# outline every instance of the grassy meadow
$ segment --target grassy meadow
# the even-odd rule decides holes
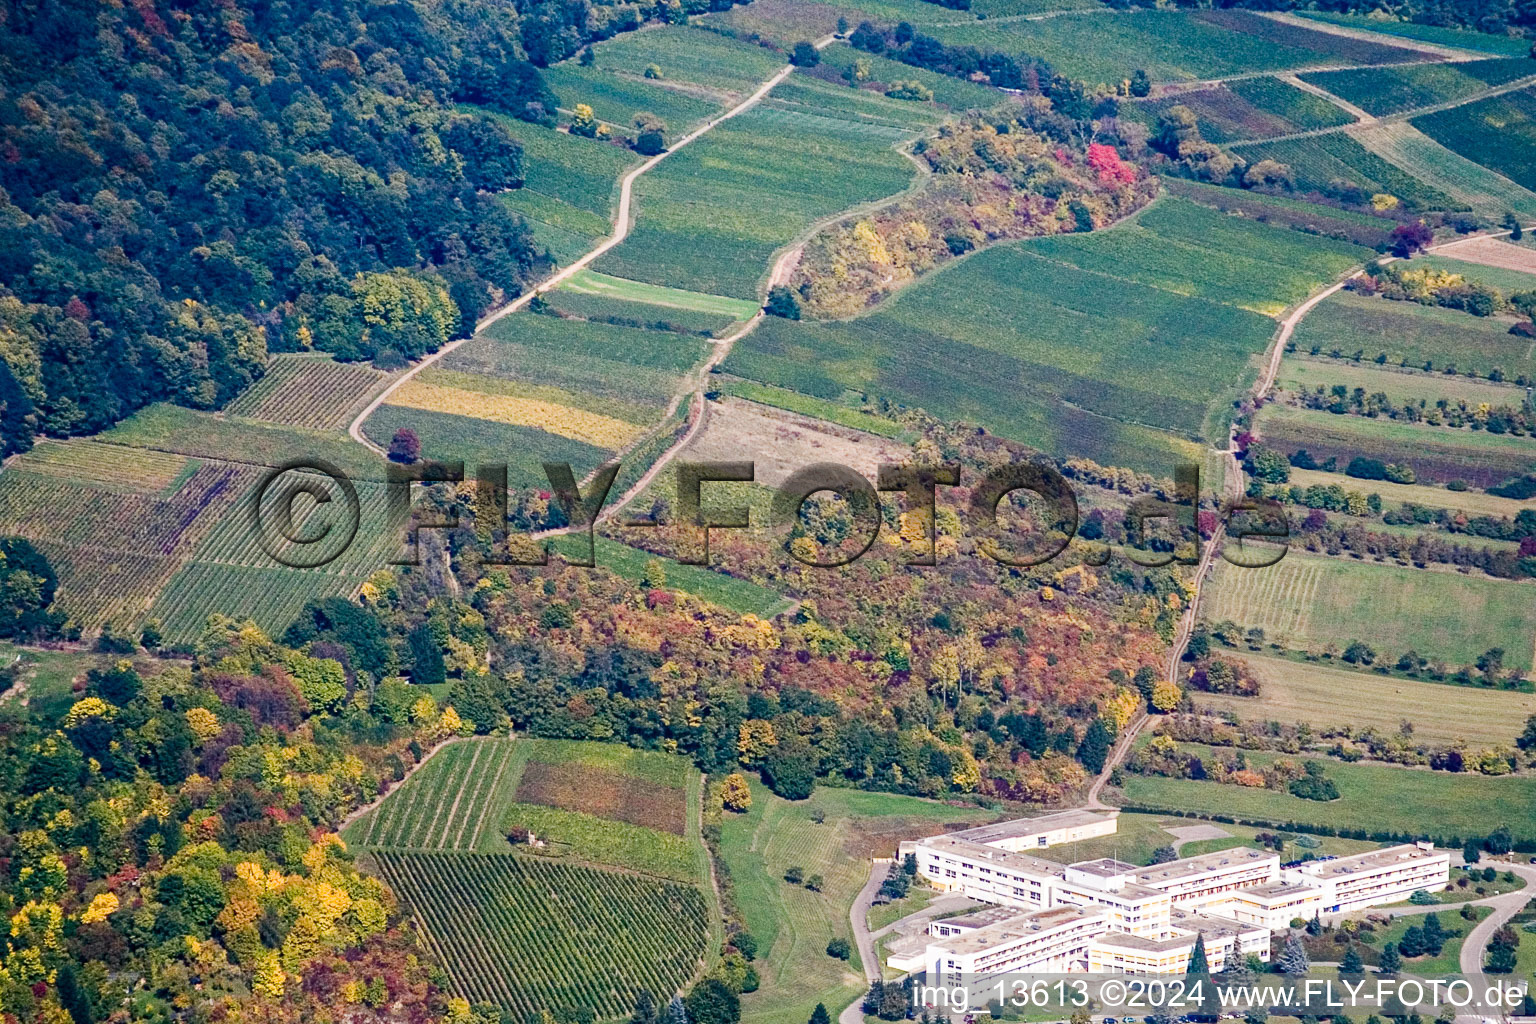
[[[1366,641],[1384,660],[1393,661],[1408,650],[1455,665],[1469,664],[1489,648],[1503,647],[1506,666],[1530,669],[1536,631],[1536,606],[1531,585],[1343,558],[1315,557],[1291,551],[1277,564],[1263,568],[1243,568],[1219,562],[1204,597],[1203,618],[1208,621],[1231,620],[1243,626],[1263,628],[1267,640],[1289,648],[1319,650],[1331,642],[1341,650],[1356,640]]]
[[[892,856],[899,841],[943,831],[954,823],[991,821],[995,814],[908,797],[819,787],[807,801],[793,802],[783,800],[752,780],[752,807],[744,814],[726,814],[719,851],[731,875],[747,927],[759,943],[760,990],[742,997],[742,1024],[803,1024],[819,1001],[834,1014],[865,991],[858,953],[848,963],[828,956],[824,947],[834,937],[852,938],[848,911],[870,872],[869,856]],[[783,881],[783,875],[791,865],[824,877],[824,888],[818,893]],[[820,824],[813,819],[817,811],[825,818]]]
[[[1197,705],[1234,714],[1247,721],[1292,723],[1305,722],[1318,727],[1344,724],[1373,727],[1384,733],[1396,733],[1403,721],[1413,722],[1415,736],[1444,745],[1460,740],[1479,745],[1509,744],[1519,732],[1527,715],[1536,714],[1536,694],[1463,688],[1448,694],[1443,684],[1402,679],[1354,669],[1342,662],[1311,662],[1244,652],[1238,655],[1262,684],[1258,698],[1204,693],[1194,694]],[[1446,715],[1447,700],[1454,700],[1457,714]]]
[[[1481,837],[1500,825],[1507,825],[1518,839],[1536,838],[1536,780],[1522,776],[1490,777],[1465,773],[1450,773],[1366,763],[1346,763],[1322,757],[1326,772],[1340,791],[1340,798],[1330,802],[1309,801],[1286,793],[1207,781],[1196,781],[1127,774],[1123,789],[1128,803],[1141,807],[1163,807],[1199,813],[1216,813],[1303,829],[1307,826],[1415,832],[1442,838]],[[1261,751],[1243,751],[1250,765],[1264,765],[1280,756]],[[1197,744],[1180,744],[1181,748],[1208,757],[1213,750]],[[1411,817],[1404,819],[1403,808],[1412,808]]]

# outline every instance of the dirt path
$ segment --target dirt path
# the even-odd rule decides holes
[[[523,308],[537,295],[555,287],[624,241],[632,227],[632,188],[634,181],[672,154],[691,143],[722,123],[735,117],[753,107],[796,69],[787,64],[745,99],[724,113],[706,122],[676,141],[664,152],[647,160],[624,175],[620,182],[620,197],[613,233],[589,252],[521,296],[481,319],[470,336],[451,341],[390,382],[353,420],[347,431],[352,438],[382,455],[385,450],[365,437],[362,428],[367,418],[406,382],[503,318]],[[834,37],[828,36],[816,43],[819,48],[829,44]]]

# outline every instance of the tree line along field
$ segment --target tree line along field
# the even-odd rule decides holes
[[[1331,643],[1341,650],[1360,639],[1391,661],[1410,650],[1452,665],[1472,664],[1488,648],[1504,648],[1506,666],[1531,669],[1536,623],[1536,607],[1530,586],[1506,581],[1343,558],[1315,557],[1292,550],[1276,565],[1251,569],[1220,562],[1205,593],[1202,617],[1209,622],[1228,620],[1264,630],[1266,640],[1290,649],[1319,651]]]
[[[1380,494],[1385,508],[1410,503],[1463,512],[1469,516],[1486,515],[1512,517],[1528,505],[1524,502],[1471,490],[1463,491],[1452,491],[1447,488],[1421,484],[1400,484],[1383,480],[1379,481],[1354,481],[1355,485]],[[1315,484],[1328,485],[1351,479],[1320,470],[1305,470],[1292,467],[1290,481],[1305,487]]]
[[[1341,798],[1327,802],[1312,801],[1281,792],[1221,783],[1127,774],[1123,788],[1125,803],[1138,809],[1181,811],[1190,814],[1216,814],[1298,828],[1354,829],[1395,833],[1420,830],[1447,841],[1481,837],[1503,824],[1519,840],[1536,838],[1536,820],[1529,811],[1536,802],[1536,780],[1523,776],[1492,777],[1325,759],[1327,776],[1334,781]],[[1245,749],[1244,754],[1250,765],[1263,766],[1282,755]],[[1213,754],[1209,746],[1181,743],[1179,748],[1204,757]],[[1412,808],[1412,824],[1404,823],[1403,808]]]
[[[1302,73],[1299,77],[1362,108],[1372,115],[1381,116],[1468,98],[1489,88],[1536,75],[1536,61],[1522,58],[1491,58],[1487,60]]]
[[[641,988],[666,998],[689,982],[703,961],[710,931],[708,903],[696,887],[581,866],[510,855],[381,851],[372,855],[384,879],[416,916],[428,947],[450,975],[452,990],[475,1002],[491,1002],[522,1016],[551,1007],[589,1007],[601,1019],[619,1018],[630,1011]]]
[[[1243,652],[1239,656],[1262,685],[1257,698],[1205,693],[1195,695],[1196,704],[1255,722],[1308,723],[1319,727],[1343,724],[1374,728],[1385,734],[1397,733],[1403,720],[1412,722],[1414,735],[1446,746],[1462,739],[1474,745],[1510,745],[1528,716],[1536,713],[1536,694],[1464,688],[1455,693],[1456,715],[1446,714],[1447,696],[1442,684],[1405,679],[1354,670],[1339,662],[1327,664]]]
[[[1448,196],[1454,205],[1469,209],[1491,220],[1501,220],[1509,211],[1524,217],[1536,217],[1536,194],[1505,177],[1447,148],[1405,121],[1392,121],[1350,128],[1349,135],[1371,152],[1403,170],[1425,186]]]
[[[752,779],[752,805],[745,814],[727,814],[721,826],[720,857],[729,871],[745,924],[758,943],[759,990],[742,997],[742,1024],[803,1024],[819,1001],[832,1008],[853,1001],[865,989],[857,953],[848,963],[828,956],[825,947],[832,938],[849,938],[849,909],[868,876],[870,856],[892,856],[900,841],[994,819],[995,815],[979,808],[951,806],[918,798],[819,786],[807,800],[791,802],[780,798]],[[822,875],[824,884],[818,893],[782,880],[789,867],[800,867],[805,875]]]
[[[1271,76],[1231,80],[1194,91],[1178,93],[1164,98],[1122,104],[1120,115],[1155,128],[1161,116],[1175,105],[1185,106],[1196,115],[1201,137],[1216,144],[1273,137],[1352,123],[1354,119],[1339,106]]]
[[[847,391],[885,397],[944,418],[974,422],[1054,453],[1087,455],[1101,462],[1170,472],[1173,465],[1199,459],[1193,440],[1221,432],[1213,417],[1240,390],[1276,327],[1271,319],[1250,309],[1277,312],[1372,253],[1360,247],[1255,223],[1180,199],[1164,198],[1129,223],[1088,235],[1059,236],[989,249],[950,265],[911,286],[869,314],[841,322],[795,323],[769,318],[737,344],[722,369],[741,378],[833,401]]]
[[[1509,334],[1508,325],[1496,319],[1475,317],[1455,310],[1340,292],[1317,305],[1298,325],[1291,339],[1298,354],[1309,354],[1315,347],[1325,356],[1337,351],[1347,358],[1359,351],[1367,362],[1385,352],[1388,364],[1420,368],[1429,363],[1431,371],[1442,373],[1453,365],[1458,373],[1485,377],[1494,369],[1502,370],[1506,379],[1536,379],[1536,355],[1532,354],[1530,340]]]
[[[1357,363],[1351,360],[1314,357],[1292,354],[1283,359],[1276,385],[1290,392],[1312,392],[1320,385],[1326,390],[1341,384],[1351,389],[1362,388],[1369,394],[1384,392],[1395,404],[1423,401],[1432,407],[1438,400],[1465,401],[1475,406],[1485,402],[1492,406],[1511,405],[1518,408],[1525,399],[1524,389],[1512,384],[1494,383],[1479,379],[1377,365],[1369,361]]]
[[[1504,176],[1526,189],[1536,189],[1536,94],[1527,88],[1476,101],[1462,106],[1413,118],[1413,126],[1451,150]]]
[[[1446,484],[1456,480],[1484,489],[1530,471],[1533,460],[1532,441],[1525,437],[1335,414],[1326,411],[1268,405],[1255,420],[1255,433],[1268,445],[1290,456],[1304,449],[1320,463],[1334,457],[1342,470],[1354,456],[1365,456],[1413,468],[1419,482]]]

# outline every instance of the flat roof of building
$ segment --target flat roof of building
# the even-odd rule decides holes
[[[985,844],[1019,838],[1057,829],[1080,827],[1116,819],[1119,811],[1099,812],[1082,809],[1072,809],[1028,817],[1019,818],[963,830],[950,834],[955,837]]]
[[[1063,906],[1040,911],[1017,911],[1005,921],[960,935],[935,940],[929,944],[960,955],[979,953],[1017,939],[1023,939],[1047,930],[1081,921],[1102,919],[1106,912],[1100,907]]]
[[[921,841],[920,846],[939,852],[960,856],[1042,876],[1065,877],[1065,865],[1023,853],[1008,851],[961,838],[957,834],[931,837]]]
[[[1257,924],[1247,924],[1222,916],[1205,913],[1192,913],[1175,909],[1171,914],[1171,923],[1174,927],[1207,935],[1238,934],[1257,932],[1268,934],[1269,929]]]
[[[1111,858],[1107,857],[1073,863],[1068,866],[1074,870],[1102,877],[1112,877],[1135,874],[1138,870],[1138,866]]]
[[[1110,931],[1096,937],[1094,941],[1096,945],[1108,946],[1147,952],[1161,952],[1193,946],[1193,937],[1189,935],[1173,935],[1163,938],[1152,938],[1119,931]]]
[[[935,919],[929,922],[929,927],[936,925],[956,926],[971,929],[987,927],[1020,915],[1025,912],[1016,907],[1004,905],[993,905],[962,916]]]
[[[1166,884],[1181,878],[1217,871],[1223,868],[1252,865],[1272,858],[1278,867],[1278,854],[1250,847],[1240,847],[1181,859],[1140,869],[1136,873],[1136,878],[1145,884],[1152,885]]]
[[[1308,894],[1321,894],[1319,890],[1313,886],[1288,882],[1274,882],[1262,885],[1244,888],[1233,892],[1231,896],[1254,896],[1273,899]]]
[[[1374,851],[1303,863],[1296,866],[1295,870],[1316,877],[1334,877],[1390,867],[1407,861],[1449,856],[1445,851],[1438,851],[1432,848],[1426,849],[1415,844],[1402,844]]]

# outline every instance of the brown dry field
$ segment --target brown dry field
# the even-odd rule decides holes
[[[1495,238],[1479,237],[1446,246],[1436,250],[1437,254],[1468,262],[1536,274],[1536,251]]]
[[[686,791],[580,764],[550,764],[531,760],[525,767],[515,794],[515,801],[568,810],[682,835],[686,833]]]
[[[814,463],[829,462],[852,469],[873,481],[878,464],[908,462],[911,450],[895,441],[730,396],[708,407],[708,422],[686,451],[689,460],[751,461],[755,463],[755,483],[775,488],[796,471]]]

